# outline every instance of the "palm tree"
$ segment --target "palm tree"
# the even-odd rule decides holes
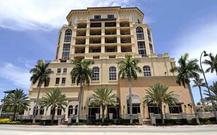
[[[207,72],[211,72],[212,74],[215,70],[217,76],[217,53],[214,57],[210,52],[209,57],[210,60],[208,60],[206,59],[203,63],[209,66],[206,71]]]
[[[199,89],[201,100],[201,102],[204,108],[204,103],[203,96],[202,92],[201,87],[206,87],[206,83],[205,85],[204,80],[198,77],[195,77],[193,81],[194,85],[193,83],[193,87],[198,87]]]
[[[137,72],[139,72],[140,74],[141,70],[139,66],[138,68],[138,62],[140,62],[136,59],[132,58],[132,56],[126,56],[126,59],[123,60],[118,63],[119,68],[119,72],[118,74],[121,79],[127,78],[128,82],[129,92],[129,97],[130,113],[130,123],[132,124],[133,121],[132,116],[132,93],[131,89],[132,85],[132,79],[137,79]]]
[[[30,73],[32,73],[31,79],[30,79],[34,85],[35,84],[37,83],[38,92],[37,94],[36,103],[34,107],[33,119],[33,123],[35,123],[36,109],[38,106],[39,102],[39,98],[41,90],[41,87],[44,83],[44,87],[48,86],[50,79],[50,74],[53,73],[48,67],[49,65],[49,63],[47,63],[43,60],[39,60],[35,66],[35,67],[30,70]]]
[[[50,106],[52,114],[50,115],[52,115],[51,119],[51,123],[52,125],[54,121],[55,111],[57,107],[61,109],[65,110],[65,108],[67,105],[67,101],[66,96],[62,94],[60,90],[57,88],[54,89],[46,93],[46,96],[41,99],[41,106],[46,107],[48,109]]]
[[[179,85],[181,85],[181,84],[185,87],[186,87],[186,83],[187,84],[191,98],[193,106],[194,111],[196,114],[197,122],[199,125],[199,119],[196,112],[195,102],[194,101],[192,92],[190,84],[190,79],[192,78],[199,77],[199,74],[197,73],[201,72],[201,71],[198,64],[197,63],[198,60],[197,59],[189,60],[189,56],[187,53],[182,56],[181,57],[178,61],[179,66],[178,67],[174,67],[169,71],[173,72],[177,72],[178,73],[177,78],[176,80]]]
[[[116,101],[116,97],[115,94],[112,94],[112,89],[104,88],[99,88],[95,90],[93,96],[93,104],[96,105],[100,106],[102,109],[102,123],[104,123],[104,117],[105,109],[106,109],[108,105],[115,105]]]
[[[216,101],[214,103],[215,111],[217,108],[217,103],[216,105],[217,101],[217,82],[213,82],[213,85],[209,87],[209,89],[211,92],[211,97],[209,94],[208,90],[204,91],[206,92],[205,95],[207,96],[206,99],[206,100],[211,101],[211,100]]]
[[[147,104],[153,104],[158,105],[156,106],[160,108],[162,124],[164,124],[163,111],[162,106],[163,108],[163,103],[166,104],[170,104],[168,105],[175,104],[178,102],[178,101],[175,94],[174,95],[173,91],[168,92],[168,87],[163,85],[159,83],[156,84],[152,86],[148,89],[145,91],[147,92],[145,96],[144,103]]]
[[[74,60],[73,62],[72,60],[73,68],[71,72],[71,78],[73,83],[74,81],[77,85],[80,84],[80,88],[79,97],[78,96],[79,100],[78,115],[78,116],[76,121],[79,122],[81,110],[83,105],[83,90],[84,84],[88,84],[89,85],[91,78],[92,72],[93,71],[89,68],[92,63],[93,65],[93,61],[85,60]]]
[[[28,100],[27,100],[28,98],[26,94],[25,95],[22,89],[15,89],[13,92],[8,94],[4,100],[4,105],[6,109],[13,111],[13,118],[11,119],[15,120],[16,119],[16,115],[18,111],[20,113],[22,112],[28,108]]]

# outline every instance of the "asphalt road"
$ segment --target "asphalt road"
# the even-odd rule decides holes
[[[109,126],[105,127],[97,126],[30,126],[0,125],[0,135],[73,135],[124,135],[128,135],[126,134],[135,135],[186,135],[217,135],[217,125],[201,126],[176,126],[164,127],[144,126]]]

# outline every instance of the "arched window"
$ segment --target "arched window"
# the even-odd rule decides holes
[[[78,111],[78,105],[76,105],[75,108],[75,115],[77,115]]]
[[[57,111],[57,115],[61,115],[62,114],[62,110],[61,107],[58,107]]]
[[[93,67],[92,72],[93,72],[92,76],[92,80],[99,80],[99,67]]]
[[[73,106],[71,104],[68,108],[68,117],[72,115],[73,113]]]
[[[44,107],[40,107],[40,115],[43,115],[44,113]]]
[[[116,67],[113,67],[113,66],[109,68],[109,80],[116,80]]]
[[[50,115],[55,114],[55,108],[51,107],[50,110]]]
[[[143,69],[144,76],[151,76],[151,70],[149,66],[144,66]]]
[[[71,42],[72,30],[71,29],[67,29],[65,32],[65,35],[64,42]]]
[[[38,115],[38,111],[39,111],[37,106],[36,105],[33,109],[33,115],[36,114],[34,115]]]
[[[136,28],[137,40],[144,40],[144,35],[143,28],[142,27],[138,27]]]

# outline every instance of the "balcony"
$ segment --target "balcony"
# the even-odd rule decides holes
[[[128,28],[126,29],[120,29],[120,34],[123,35],[130,35],[131,33],[130,34],[130,29]]]
[[[116,35],[116,29],[105,29],[105,35]]]
[[[86,36],[86,30],[77,30],[76,32],[76,36]]]
[[[115,46],[106,46],[105,48],[105,52],[117,52],[117,47]]]
[[[101,44],[101,37],[92,37],[89,39],[89,43],[92,44]]]
[[[103,18],[99,17],[101,18],[94,18],[89,20],[92,21],[113,21],[117,19],[115,17],[111,17]]]
[[[117,43],[117,38],[115,37],[105,37],[105,43],[110,43],[108,44],[113,43]]]
[[[120,27],[130,27],[130,25],[128,21],[122,21],[124,22],[120,22]]]
[[[101,29],[91,29],[90,31],[90,35],[101,35]]]
[[[87,24],[85,23],[79,23],[78,25],[77,23],[77,27],[78,29],[82,28],[86,28],[87,26]]]
[[[76,47],[75,50],[75,54],[84,53],[85,53],[85,47]]]
[[[105,22],[105,27],[116,27],[116,22]]]
[[[121,52],[132,52],[132,50],[131,46],[122,46],[121,48]]]
[[[90,26],[90,28],[100,28],[102,26],[101,23],[91,23]]]
[[[90,47],[89,49],[89,53],[100,53],[101,51],[101,47],[100,46],[98,47]]]
[[[86,41],[86,39],[84,38],[77,38],[76,41],[76,45],[85,45]]]
[[[122,44],[127,43],[131,43],[131,37],[121,37],[121,43],[124,43]]]

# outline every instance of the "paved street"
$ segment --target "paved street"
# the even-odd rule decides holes
[[[174,133],[180,135],[216,135],[217,133],[217,125],[203,126],[178,126],[164,127],[144,126],[110,126],[106,127],[96,126],[45,126],[22,126],[4,125],[0,125],[0,135],[64,135],[84,135],[88,134],[89,135],[112,135],[110,134],[117,135],[124,135],[129,134],[134,135],[150,135],[148,134],[155,135],[174,135]]]

